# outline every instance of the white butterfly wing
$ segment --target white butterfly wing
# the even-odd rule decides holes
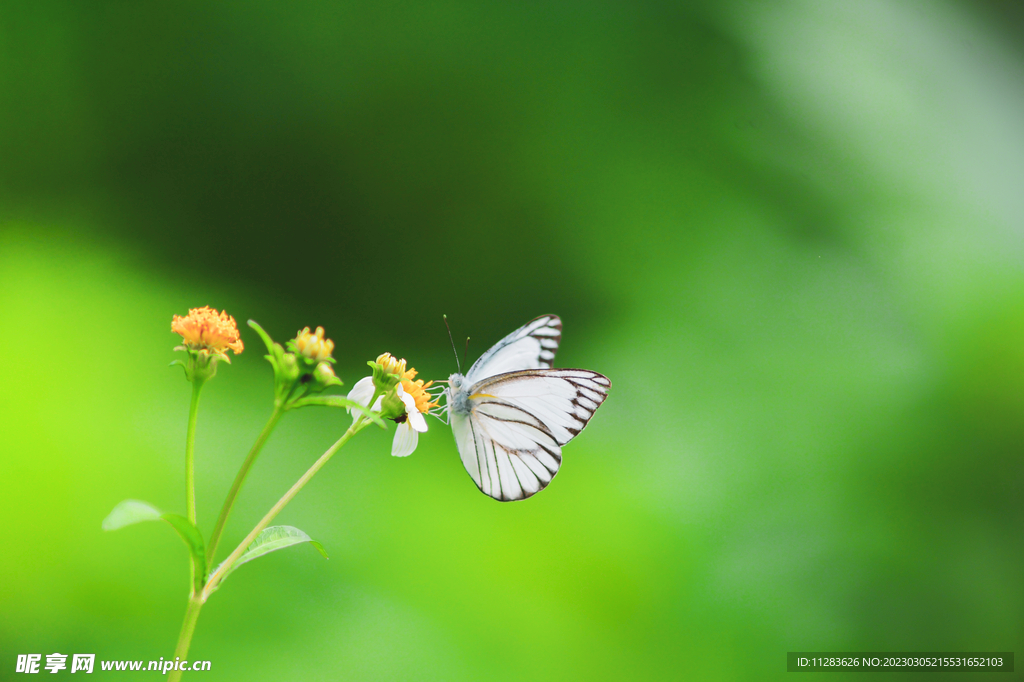
[[[482,492],[498,500],[507,501],[525,499],[547,486],[561,465],[561,447],[579,434],[607,396],[611,381],[599,373],[574,369],[536,369],[504,373],[478,382],[469,389],[470,412],[466,414],[452,413],[451,423],[464,466]]]
[[[557,472],[561,462],[560,447],[549,441],[547,448],[534,444],[534,451],[510,451],[499,445],[476,419],[468,415],[452,413],[451,423],[463,464],[470,476],[482,492],[498,500],[505,501],[524,499],[544,488]]]
[[[550,369],[561,338],[562,325],[560,319],[554,315],[545,315],[534,319],[510,334],[494,345],[475,362],[466,375],[467,382],[471,384],[496,375],[517,370],[534,369]]]

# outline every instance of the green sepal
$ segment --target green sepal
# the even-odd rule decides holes
[[[373,360],[366,363],[371,367],[374,386],[381,394],[385,394],[392,390],[400,381],[401,378],[397,375],[387,373],[381,365]]]
[[[301,356],[297,343],[296,339],[293,338],[286,341],[286,346],[288,351],[298,356]]]
[[[217,363],[222,360],[230,365],[230,360],[225,353],[211,353],[206,349],[194,349],[186,345],[174,347],[174,351],[184,351],[188,356],[186,360],[178,359],[171,362],[170,366],[178,364],[183,367],[187,380],[191,382],[204,382],[214,377],[217,370]]]
[[[326,395],[322,396],[311,396],[300,399],[292,403],[292,407],[317,406],[322,406],[346,408],[350,408],[359,411],[381,427],[386,429],[386,425],[379,415],[360,403],[349,400],[341,396],[331,395]]]
[[[240,556],[236,562],[225,573],[218,583],[216,589],[241,565],[272,552],[295,545],[308,542],[326,559],[330,559],[322,544],[314,540],[304,532],[297,528],[289,526],[273,526],[265,529],[259,534]],[[219,570],[220,566],[213,571]]]
[[[141,522],[162,520],[168,523],[179,535],[186,544],[197,567],[197,580],[204,581],[206,576],[205,545],[203,537],[198,528],[187,519],[177,514],[163,512],[143,501],[128,499],[118,503],[103,521],[101,526],[104,531],[111,531]]]
[[[188,367],[184,361],[179,358],[172,361],[168,366],[172,367],[176,365],[180,365],[183,369],[185,373],[186,378],[189,379],[189,372]]]
[[[398,396],[395,389],[384,395],[381,405],[380,414],[382,418],[394,420],[402,416],[406,415],[406,406]]]
[[[289,384],[294,383],[304,373],[302,364],[294,354],[285,352],[281,354],[279,361],[281,378],[284,383]]]

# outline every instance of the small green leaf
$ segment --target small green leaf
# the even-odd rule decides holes
[[[289,526],[273,526],[265,529],[259,534],[235,563],[224,575],[219,582],[221,583],[241,565],[272,552],[306,542],[311,543],[325,559],[329,558],[321,543],[311,539],[306,533],[297,528]]]
[[[103,530],[108,531],[116,530],[129,525],[146,521],[162,520],[167,522],[179,535],[185,543],[197,565],[197,574],[205,577],[205,545],[201,532],[188,519],[176,514],[162,512],[148,503],[137,500],[128,499],[119,503],[105,519],[102,523]]]
[[[196,526],[180,515],[169,513],[164,513],[161,518],[168,522],[178,533],[189,548],[197,565],[197,576],[204,578],[206,573],[205,544],[201,533]]]
[[[293,408],[308,406],[321,406],[351,408],[361,412],[382,427],[387,427],[379,415],[360,403],[349,400],[341,396],[333,395],[319,395],[306,397],[295,401],[288,407]]]
[[[141,522],[161,519],[161,512],[147,503],[137,500],[127,499],[118,504],[102,522],[102,530],[110,531]]]
[[[264,342],[270,354],[276,356],[275,346],[279,347],[262,328],[262,327],[252,319],[248,320],[248,325],[255,330]]]

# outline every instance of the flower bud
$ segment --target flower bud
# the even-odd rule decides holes
[[[299,365],[295,355],[291,353],[283,353],[280,362],[280,380],[286,382],[294,382],[299,377],[300,371]]]
[[[406,359],[398,359],[386,352],[377,357],[376,362],[382,369],[386,373],[401,376],[406,372]]]
[[[400,380],[400,376],[386,371],[385,367],[373,361],[366,363],[372,368],[373,372],[372,376],[374,386],[382,393],[391,393]]]
[[[327,362],[320,362],[317,366],[313,374],[314,378],[319,385],[324,388],[334,385],[341,385],[342,383],[335,374],[331,365]]]
[[[397,394],[397,390],[391,390],[382,398],[380,414],[382,418],[405,422],[406,416],[406,406]]]
[[[308,360],[315,362],[321,362],[330,358],[333,351],[334,345],[333,340],[324,338],[324,328],[317,326],[315,333],[311,333],[308,326],[299,333],[294,341],[295,345],[295,350],[303,357]]]

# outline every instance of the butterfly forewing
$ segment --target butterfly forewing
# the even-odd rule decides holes
[[[606,376],[588,370],[570,369],[552,370],[528,370],[503,374],[479,382],[471,387],[470,399],[475,414],[497,420],[518,424],[539,422],[560,446],[566,444],[583,429],[606,398],[610,383]]]
[[[535,319],[508,335],[492,347],[477,360],[466,375],[466,379],[471,383],[496,375],[517,370],[551,368],[561,337],[562,326],[559,317],[552,315],[544,315]]]

